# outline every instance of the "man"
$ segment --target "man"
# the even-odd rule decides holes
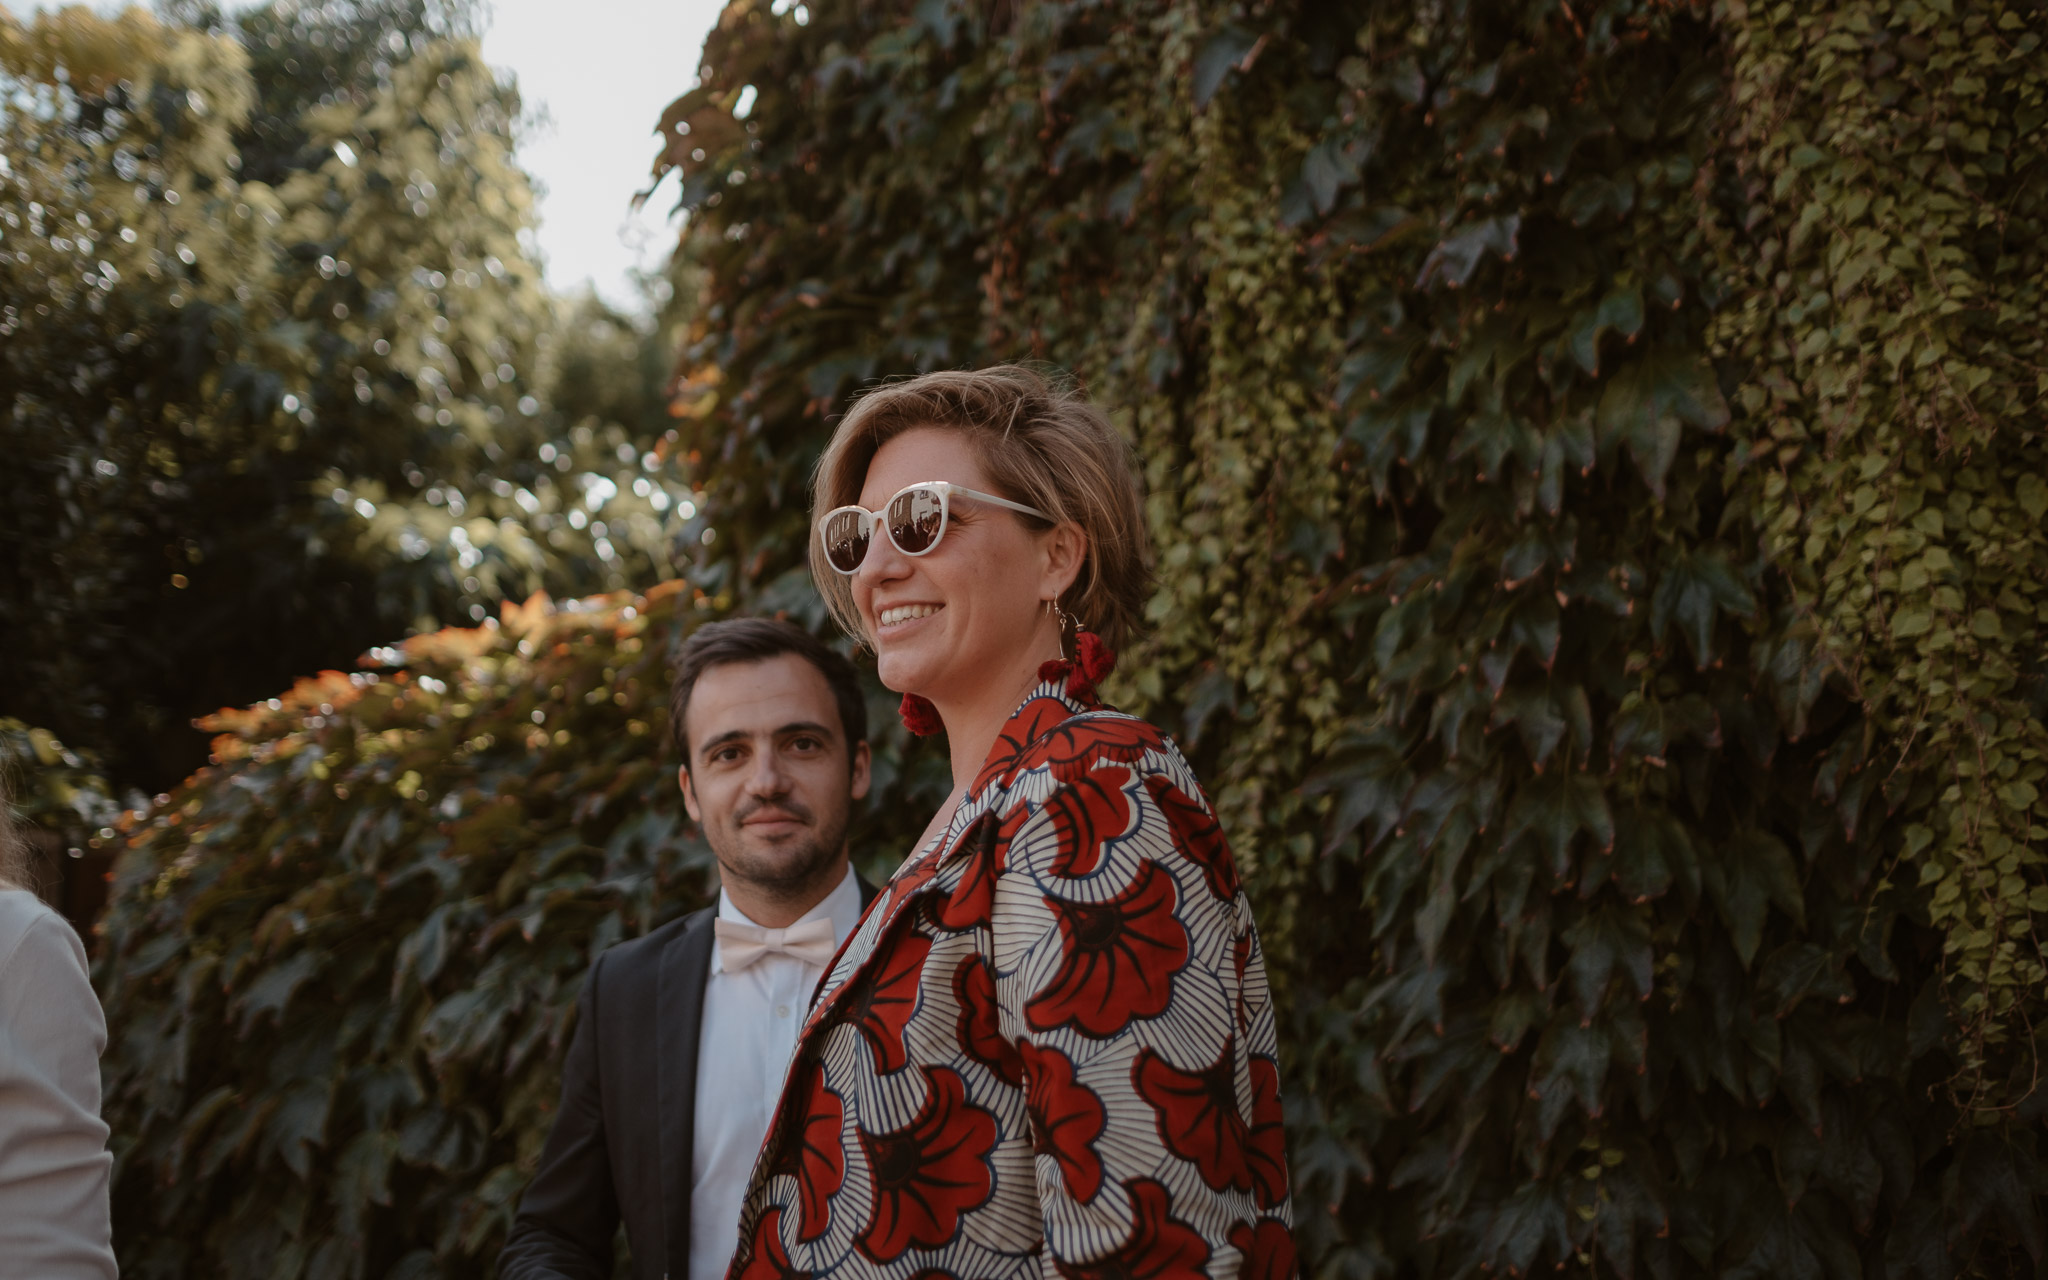
[[[832,955],[853,930],[872,892],[849,868],[846,835],[851,808],[870,788],[865,710],[852,665],[809,634],[783,622],[747,619],[708,624],[696,631],[678,654],[671,700],[671,732],[684,761],[678,775],[688,812],[699,823],[722,871],[719,903],[602,954],[586,979],[564,1072],[560,1110],[500,1261],[504,1280],[608,1279],[612,1274],[616,1232],[623,1219],[636,1280],[719,1280],[734,1251],[741,1196],[777,1098],[784,1069],[810,998]]]

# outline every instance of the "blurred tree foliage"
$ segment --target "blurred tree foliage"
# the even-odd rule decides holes
[[[323,677],[268,707],[220,719],[219,762],[135,826],[99,977],[118,1031],[107,1074],[121,1150],[117,1205],[133,1274],[482,1275],[539,1145],[577,976],[593,950],[701,900],[705,854],[680,823],[658,741],[658,651],[696,619],[771,607],[819,621],[802,569],[807,472],[847,394],[873,376],[1030,356],[1074,367],[1140,444],[1161,563],[1153,638],[1123,660],[1120,699],[1175,729],[1211,788],[1248,877],[1280,986],[1300,1240],[1317,1276],[2024,1276],[2048,1259],[2041,1089],[2041,602],[2043,89],[2038,6],[1847,0],[1756,10],[1738,3],[963,3],[737,0],[661,128],[690,218],[676,263],[682,355],[674,448],[697,518],[686,582],[380,651],[391,672]],[[936,760],[889,730],[860,847],[886,863],[930,809]]]
[[[280,3],[223,16],[202,6],[174,6],[168,19],[65,10],[0,25],[0,445],[11,461],[1,478],[0,705],[104,755],[117,781],[157,790],[203,760],[205,742],[185,722],[223,703],[240,704],[409,628],[483,616],[488,603],[541,588],[572,593],[672,577],[672,544],[692,510],[689,493],[665,477],[658,335],[592,300],[556,303],[543,293],[530,249],[531,194],[513,158],[519,99],[477,56],[469,11],[404,0]]]
[[[5,796],[14,817],[67,837],[75,844],[115,835],[110,825],[121,817],[121,806],[113,799],[95,761],[68,748],[50,732],[8,717],[0,717],[0,796]],[[34,786],[24,786],[24,779],[33,779]]]
[[[0,821],[11,821],[11,831],[27,837],[28,853],[21,883],[80,925],[105,901],[109,865],[121,844],[115,824],[121,820],[125,805],[114,798],[97,760],[66,746],[49,731],[0,715]],[[146,806],[146,797],[130,793],[125,807]]]

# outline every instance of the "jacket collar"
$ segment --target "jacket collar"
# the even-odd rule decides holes
[[[1044,679],[1030,691],[1006,721],[950,823],[944,845],[951,845],[961,826],[961,815],[980,808],[979,802],[992,785],[1006,786],[1014,779],[1018,765],[1029,753],[1031,747],[1054,729],[1077,716],[1105,708],[1089,691],[1078,695],[1068,692],[1064,678]]]
[[[885,889],[881,908],[892,917],[906,900],[916,895],[940,868],[974,843],[965,837],[991,812],[1004,804],[1004,796],[1036,744],[1077,717],[1106,708],[1089,694],[1070,694],[1061,679],[1049,678],[1035,686],[1006,720],[976,776],[954,812],[945,830],[932,844],[916,852]]]
[[[891,928],[908,904],[923,894],[943,865],[978,842],[963,838],[1003,803],[1004,794],[1033,745],[1073,718],[1104,708],[1092,696],[1068,694],[1061,679],[1047,678],[1030,690],[1005,722],[973,783],[940,836],[930,845],[916,851],[877,894],[865,915],[879,915],[875,920],[864,919],[856,935],[870,932],[877,939]],[[852,984],[852,979],[880,953],[878,946],[849,971],[839,968],[846,949],[843,945],[814,996],[804,1035]]]

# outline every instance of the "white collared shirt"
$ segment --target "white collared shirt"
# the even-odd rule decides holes
[[[714,941],[703,1005],[697,1063],[690,1211],[689,1280],[721,1280],[736,1249],[741,1204],[752,1169],[780,1095],[784,1075],[812,994],[825,970],[787,955],[767,954],[739,973],[725,972],[721,946]],[[851,867],[840,884],[796,923],[830,918],[836,946],[844,943],[861,917],[860,890]],[[721,889],[718,912],[721,919],[754,925]]]

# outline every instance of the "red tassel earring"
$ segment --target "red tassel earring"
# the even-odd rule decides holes
[[[1116,655],[1097,634],[1086,630],[1077,630],[1076,644],[1078,675],[1090,691],[1113,671]]]
[[[899,715],[906,729],[915,736],[931,736],[944,731],[944,724],[934,704],[922,696],[906,693],[899,706]]]
[[[1114,668],[1116,655],[1096,634],[1086,629],[1054,601],[1047,601],[1047,606],[1057,617],[1060,629],[1062,657],[1044,662],[1038,671],[1041,681],[1064,680],[1064,690],[1068,696],[1084,701],[1096,700],[1096,687]],[[1065,634],[1070,624],[1075,634],[1075,660],[1065,658]]]

